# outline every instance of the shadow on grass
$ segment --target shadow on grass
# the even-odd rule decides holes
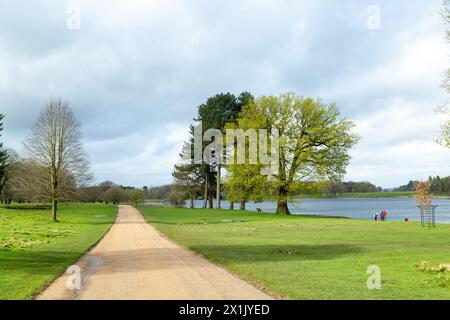
[[[110,225],[114,224],[114,221],[98,221],[80,222],[74,222],[70,221],[69,224],[72,225]],[[62,220],[61,222],[63,223],[67,221]]]
[[[51,274],[53,270],[68,266],[73,263],[76,262],[83,253],[75,251],[71,252],[57,251],[32,251],[24,252],[13,250],[0,250],[0,270],[5,273],[12,273],[36,275],[42,275]]]
[[[235,263],[243,262],[280,261],[291,260],[295,261],[320,260],[327,260],[336,258],[347,255],[361,253],[365,250],[355,245],[341,244],[307,245],[246,245],[201,245],[191,246],[190,248],[195,251],[210,257],[216,257],[222,260]]]
[[[30,210],[47,211],[51,210],[51,206],[45,205],[1,205],[0,208],[10,210]]]

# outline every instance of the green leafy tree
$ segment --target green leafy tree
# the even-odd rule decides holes
[[[198,107],[198,115],[195,120],[198,125],[201,121],[203,133],[210,129],[217,129],[223,131],[227,123],[235,122],[242,107],[250,100],[254,97],[248,92],[243,92],[237,97],[230,93],[221,93],[209,98],[206,102]],[[213,198],[213,193],[212,186],[216,184],[216,199],[217,207],[220,208],[221,190],[221,169],[222,165],[217,163],[206,163],[201,166],[200,170],[204,177],[204,207],[206,207],[208,202],[211,209],[213,206],[212,200]],[[191,144],[193,141],[195,124],[190,127],[191,135]],[[210,142],[204,142],[202,150],[204,150]]]
[[[225,183],[225,188],[228,201],[231,203],[235,202],[240,204],[240,210],[246,210],[246,203],[250,201],[261,202],[267,197],[270,190],[270,186],[269,182],[265,176],[261,175],[261,165],[250,164],[232,164],[227,167],[229,173],[227,176]]]
[[[261,202],[271,194],[271,185],[266,177],[261,174],[263,166],[258,160],[256,164],[250,164],[249,158],[249,153],[256,150],[250,150],[250,145],[248,140],[245,141],[245,164],[237,164],[237,142],[235,139],[234,144],[235,151],[232,163],[226,166],[228,173],[225,183],[225,189],[228,201],[232,204],[235,202],[240,203],[240,210],[246,210],[246,203],[250,201]],[[250,119],[244,119],[240,117],[235,122],[229,123],[225,126],[225,130],[232,129],[236,130],[240,129],[244,131],[262,127],[262,122],[247,121]],[[244,106],[255,99],[251,96],[245,100]],[[257,138],[260,132],[256,132]],[[231,157],[227,153],[226,157]],[[229,209],[233,209],[232,205]]]
[[[321,99],[305,98],[289,92],[278,96],[263,96],[247,104],[240,115],[239,126],[246,128],[262,128],[270,130],[277,129],[280,137],[279,142],[280,146],[278,172],[269,177],[273,187],[276,191],[278,204],[277,205],[277,214],[289,214],[288,203],[289,197],[297,192],[296,181],[311,180],[316,180],[327,177],[333,180],[339,180],[345,174],[347,166],[350,160],[349,151],[358,140],[358,136],[352,132],[355,123],[348,120],[340,118],[340,112],[336,105],[332,104],[328,105],[322,103]]]

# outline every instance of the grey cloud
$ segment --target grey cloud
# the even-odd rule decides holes
[[[441,1],[379,1],[382,15],[382,29],[374,32],[366,28],[366,9],[373,1],[299,1],[243,0],[238,2],[224,1],[53,1],[49,0],[36,2],[4,0],[0,2],[0,111],[7,114],[5,138],[8,145],[19,148],[39,110],[50,96],[60,95],[70,100],[77,116],[82,123],[92,162],[100,177],[107,177],[126,184],[156,184],[170,182],[170,164],[156,166],[164,173],[152,168],[161,158],[170,161],[175,142],[162,139],[170,122],[185,128],[195,115],[196,107],[209,96],[222,91],[240,92],[246,90],[258,95],[290,90],[301,94],[322,96],[326,102],[337,102],[345,116],[358,120],[373,116],[379,109],[391,110],[392,104],[381,105],[375,101],[391,101],[396,98],[422,105],[430,105],[430,111],[443,98],[437,81],[417,76],[406,83],[393,83],[370,77],[377,70],[387,68],[386,75],[400,63],[409,44],[443,33],[436,13]],[[66,28],[66,8],[70,5],[79,5],[82,11],[82,25],[80,30],[72,31]],[[418,135],[431,141],[434,134],[428,130],[426,134],[418,132],[408,136],[401,135],[386,142],[388,147]],[[403,182],[390,176],[385,183],[393,184]],[[371,139],[364,139],[361,148],[367,147]],[[152,152],[144,153],[152,144],[157,145]],[[127,175],[126,166],[134,168]]]

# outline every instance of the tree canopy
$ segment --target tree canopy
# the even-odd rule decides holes
[[[359,138],[352,130],[354,126],[353,122],[341,117],[338,107],[333,104],[326,105],[319,99],[299,96],[292,93],[285,93],[278,96],[264,96],[250,102],[243,108],[238,122],[240,128],[266,129],[270,134],[274,135],[274,128],[279,132],[279,159],[278,172],[269,176],[272,186],[276,191],[278,203],[277,214],[289,214],[288,204],[288,198],[296,189],[297,181],[328,178],[335,181],[340,180],[345,173],[350,160],[349,150],[355,145]]]
[[[187,148],[191,148],[194,144],[194,138],[195,128],[201,124],[202,128],[202,136],[208,129],[216,129],[220,131],[224,130],[227,123],[234,123],[238,117],[239,112],[246,103],[254,98],[249,92],[243,92],[237,97],[230,93],[221,93],[207,99],[206,102],[198,106],[198,111],[197,115],[194,119],[195,123],[190,126],[190,136],[189,140],[186,144]],[[213,190],[212,186],[216,183],[216,190],[215,190],[217,206],[220,207],[221,189],[221,164],[217,162],[218,155],[215,155],[214,161],[199,164],[189,163],[182,164],[186,167],[175,167],[174,176],[175,179],[186,180],[187,170],[192,170],[190,174],[199,175],[202,179],[204,194],[204,203],[203,207],[207,207],[207,202],[212,209]],[[185,186],[180,189],[180,181],[178,180],[176,192],[172,192],[177,198],[186,193],[186,188]],[[202,153],[211,142],[205,141],[202,144]],[[181,154],[181,158],[186,158],[186,154]],[[184,151],[188,150],[184,147]]]

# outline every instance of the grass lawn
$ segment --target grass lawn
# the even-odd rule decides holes
[[[181,209],[148,207],[141,207],[140,210],[153,225],[176,242],[201,254],[212,261],[221,265],[243,278],[255,283],[283,298],[298,299],[450,299],[450,272],[440,272],[429,270],[441,264],[450,263],[450,225],[440,225],[434,230],[422,230],[417,223],[364,221],[358,220],[302,216],[278,216],[271,214],[246,213],[223,210]],[[373,291],[367,289],[367,267],[374,264],[381,267],[382,289]],[[420,263],[428,262],[420,268]]]
[[[0,299],[30,299],[48,285],[70,265],[74,263],[93,245],[104,235],[114,221],[116,216],[117,207],[98,204],[62,204],[60,210],[58,218],[60,222],[55,223],[50,221],[50,211],[44,207],[34,208],[30,205],[22,206],[13,206],[11,210],[0,206]]]

